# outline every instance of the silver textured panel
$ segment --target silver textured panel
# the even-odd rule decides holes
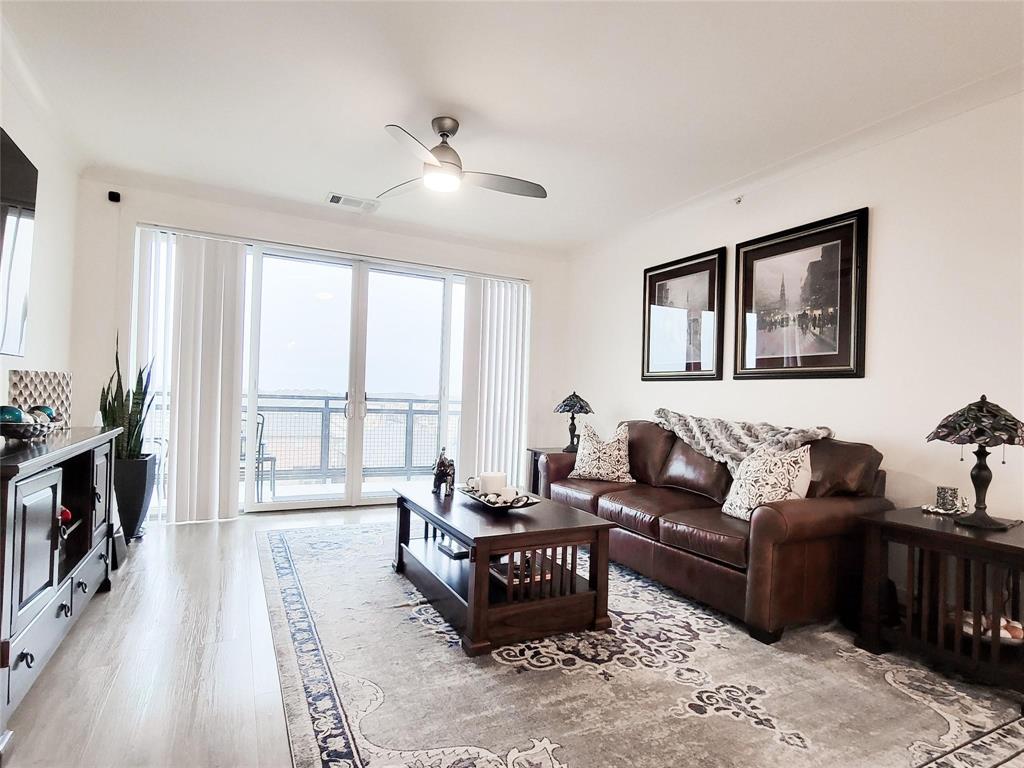
[[[65,426],[70,426],[71,420],[72,388],[72,375],[68,372],[56,371],[13,370],[9,371],[9,395],[10,403],[25,410],[34,405],[50,405],[64,421]]]

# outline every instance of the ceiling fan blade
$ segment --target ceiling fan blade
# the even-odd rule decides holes
[[[393,124],[389,124],[384,127],[389,135],[409,151],[413,153],[421,162],[436,166],[440,166],[440,162],[436,159],[429,149],[408,132],[400,126]]]
[[[379,194],[376,199],[381,199],[393,197],[421,188],[422,184],[422,177],[416,177],[392,187]]]
[[[507,176],[482,172],[464,171],[462,178],[465,183],[505,193],[537,198],[547,198],[547,193],[543,186],[529,181]]]

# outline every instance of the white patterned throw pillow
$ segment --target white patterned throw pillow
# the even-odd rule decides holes
[[[569,478],[599,480],[631,483],[636,481],[629,474],[628,429],[625,424],[620,424],[616,430],[612,439],[607,442],[602,441],[596,431],[591,425],[584,423],[574,468],[570,474]]]
[[[759,451],[744,459],[739,465],[730,490],[722,509],[722,513],[744,520],[750,521],[753,510],[762,504],[791,499],[806,498],[811,478],[810,445],[805,445],[795,450],[781,454]]]

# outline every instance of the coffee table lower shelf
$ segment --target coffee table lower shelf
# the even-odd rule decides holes
[[[433,607],[463,636],[463,647],[470,656],[488,652],[494,647],[558,633],[606,628],[595,623],[596,592],[590,590],[589,580],[580,575],[565,572],[557,560],[547,562],[544,580],[531,582],[535,589],[514,584],[511,597],[507,584],[492,571],[488,564],[479,564],[487,569],[486,640],[483,644],[469,642],[465,637],[469,622],[469,589],[473,572],[478,564],[468,559],[453,559],[441,552],[434,539],[414,539],[401,545],[403,551],[404,573]],[[576,583],[563,594],[551,594],[556,584],[568,586],[570,577]],[[501,561],[502,568],[507,564],[507,554]]]

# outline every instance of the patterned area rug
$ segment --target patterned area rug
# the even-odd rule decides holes
[[[1024,727],[1019,700],[1004,692],[955,682],[897,655],[874,656],[855,648],[848,633],[834,626],[792,629],[773,647],[751,640],[742,627],[614,563],[610,579],[611,630],[566,635],[505,647],[473,660],[462,653],[455,634],[404,577],[391,572],[394,528],[380,523],[262,532],[258,538],[294,766],[303,768],[673,768],[677,766],[817,768],[823,766],[971,768],[1024,767]]]

